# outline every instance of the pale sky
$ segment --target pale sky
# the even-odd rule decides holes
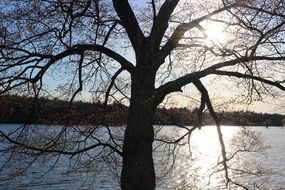
[[[249,105],[244,105],[236,104],[233,106],[232,104],[224,108],[229,109],[226,111],[244,110],[248,110],[263,113],[285,113],[285,105],[281,105],[280,100],[278,101],[271,98],[265,98],[263,102],[254,102]],[[189,98],[185,98],[185,95],[194,98],[199,99],[199,93],[191,87],[186,88],[190,90],[183,96],[179,95],[174,95],[175,98],[172,99],[170,105],[176,107],[187,107],[191,108],[194,104],[193,100],[189,100]],[[215,97],[214,104],[219,104],[223,99],[229,99],[235,97],[237,93],[231,93],[230,91],[223,89],[218,89],[211,86],[211,83],[208,87],[209,91],[209,94]],[[61,81],[60,79],[57,81],[52,80],[51,75],[45,77],[48,87],[54,89]],[[133,4],[142,5],[146,5],[147,0],[129,0]],[[87,91],[82,91],[82,96],[84,100],[90,99],[90,95]],[[219,31],[217,27],[213,29],[213,34],[209,33],[209,36],[218,36]],[[130,60],[134,60],[134,56],[127,53],[125,56]],[[284,102],[285,102],[285,98],[283,97]],[[195,106],[198,106],[197,102]],[[219,96],[222,95],[223,97]]]

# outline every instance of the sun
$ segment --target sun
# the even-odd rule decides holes
[[[225,25],[220,23],[208,22],[203,25],[205,38],[205,43],[208,45],[220,45],[227,40],[227,36],[225,30]]]

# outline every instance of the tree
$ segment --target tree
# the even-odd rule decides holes
[[[98,147],[105,146],[123,157],[121,180],[122,189],[155,189],[155,174],[152,148],[154,137],[153,118],[157,108],[170,93],[181,92],[186,85],[193,84],[201,95],[196,124],[191,128],[187,128],[187,133],[173,142],[174,144],[190,135],[193,130],[202,126],[202,113],[206,107],[216,124],[223,155],[223,165],[228,183],[232,182],[227,171],[227,160],[225,146],[222,136],[219,117],[216,113],[208,91],[207,79],[216,77],[214,84],[224,86],[223,78],[232,79],[240,93],[245,95],[243,102],[249,103],[254,100],[259,100],[268,95],[276,96],[284,94],[285,52],[284,42],[285,17],[284,12],[285,4],[283,0],[270,1],[260,0],[245,0],[241,1],[231,0],[197,2],[199,1],[159,0],[151,0],[146,3],[143,10],[134,6],[126,0],[81,0],[45,0],[9,1],[3,0],[1,4],[0,45],[1,52],[0,63],[0,84],[1,94],[11,92],[31,92],[37,97],[46,91],[44,84],[52,78],[63,81],[65,85],[60,88],[66,90],[71,104],[81,91],[92,91],[94,98],[104,99],[105,104],[120,99],[129,102],[129,111],[122,150],[113,139],[106,143],[98,142],[92,146],[73,151],[60,147],[45,146],[39,147],[22,143],[1,131],[2,136],[13,143],[37,152],[54,152],[73,155]],[[214,39],[209,31],[209,25],[222,26],[223,34]]]

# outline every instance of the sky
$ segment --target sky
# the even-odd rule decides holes
[[[272,98],[268,97],[261,102],[254,102],[248,105],[240,104],[227,104],[230,106],[224,106],[225,109],[228,109],[228,111],[244,110],[248,110],[263,113],[285,113],[285,105],[281,105],[279,101]],[[191,109],[195,106],[198,106],[197,102],[192,99],[189,99],[189,97],[196,99],[199,99],[199,94],[197,91],[193,90],[193,86],[190,85],[185,88],[186,93],[184,95],[180,94],[175,94],[170,101],[169,105],[175,107],[187,107]],[[218,89],[212,88],[209,80],[208,85],[210,96],[214,97],[216,105],[222,104],[226,100],[238,96],[238,91],[232,93],[226,89]],[[218,25],[210,26],[210,25],[203,26],[207,29],[207,34],[209,39],[214,41],[218,40],[222,40],[221,35],[223,28]],[[57,86],[63,81],[60,78],[54,79],[51,74],[47,74],[44,79],[47,89],[52,89],[51,92],[56,90]],[[146,5],[146,2],[149,2],[149,0],[130,0],[131,3],[135,5]],[[82,91],[82,96],[78,97],[86,101],[91,99],[90,93],[86,91]],[[126,52],[124,56],[128,59],[132,61],[134,60],[134,56],[130,52]],[[285,102],[285,98],[283,97],[284,102]],[[220,96],[222,92],[222,96]]]
[[[278,96],[275,98],[271,96],[263,96],[263,97],[262,101],[254,101],[249,104],[237,104],[226,107],[225,108],[233,111],[238,110],[247,110],[256,112],[261,113],[278,113],[285,114],[285,97],[278,97]],[[228,38],[224,36],[222,31],[224,30],[222,25],[220,24],[215,23],[214,25],[204,25],[204,26],[207,30],[206,32],[208,36],[206,43],[209,43],[209,40],[215,41],[215,42],[219,41],[220,42],[227,39],[225,38]],[[185,95],[175,95],[176,98],[173,99],[171,105],[177,107],[193,107],[194,102],[185,97]],[[214,93],[212,93],[213,97],[219,96],[219,93],[223,92],[223,96],[220,97],[222,100],[219,100],[217,104],[222,104],[223,99],[231,99],[234,97],[238,97],[239,95],[238,91],[231,93],[231,92],[224,89],[213,89]],[[131,3],[138,5],[146,5],[146,2],[149,2],[149,0],[130,0]],[[199,94],[190,90],[188,94],[192,94],[192,97],[199,97]],[[215,94],[215,90],[221,91]],[[226,78],[224,82],[228,82]],[[211,86],[209,92],[210,94],[211,92]],[[284,102],[283,106],[282,102]]]

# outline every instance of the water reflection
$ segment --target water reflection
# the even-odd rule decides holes
[[[184,134],[186,129],[178,129],[172,126],[156,126],[156,138],[165,140],[154,142],[154,156],[157,178],[157,186],[159,190],[170,189],[190,189],[194,190],[217,189],[225,189],[225,178],[222,164],[218,164],[221,160],[220,152],[220,147],[215,126],[208,126],[193,132],[190,139],[186,138],[178,143],[164,143]],[[27,156],[25,159],[17,157],[13,157],[13,162],[10,162],[5,169],[1,171],[0,186],[6,189],[22,189],[28,187],[28,189],[97,189],[101,190],[105,189],[120,189],[119,185],[120,163],[115,158],[109,157],[104,157],[100,160],[93,161],[90,153],[77,158],[76,157],[52,155],[49,157],[43,157],[33,162],[32,157]],[[281,187],[285,187],[285,164],[284,166],[285,154],[285,130],[258,128],[254,128],[254,131],[263,131],[269,142],[273,148],[268,150],[267,156],[256,152],[262,148],[266,148],[266,144],[261,144],[257,139],[258,133],[251,133],[247,131],[240,133],[240,127],[222,127],[223,135],[228,153],[227,157],[232,159],[228,161],[230,175],[233,180],[239,183],[246,184],[253,189],[262,185],[265,189]],[[117,135],[117,139],[121,138],[124,130],[117,127],[111,130]],[[11,156],[1,153],[0,160],[1,164]],[[266,169],[266,165],[278,170],[278,175]],[[23,173],[19,173],[29,162],[34,164],[27,170],[23,170]],[[42,129],[46,133],[50,134],[56,128]],[[100,136],[104,138],[105,131],[97,131]],[[234,184],[227,189],[238,189]],[[251,156],[246,150],[251,150],[255,153]],[[5,147],[2,141],[1,148]],[[72,139],[77,136],[74,133]],[[251,135],[252,138],[244,138]],[[237,150],[240,150],[237,155]]]
[[[226,187],[227,182],[222,161],[221,150],[216,129],[214,126],[203,127],[201,130],[195,130],[192,134],[190,140],[180,144],[181,145],[172,145],[171,150],[176,146],[176,149],[180,151],[175,155],[176,161],[174,165],[169,165],[172,169],[170,179],[166,179],[168,182],[166,186],[161,185],[161,189],[243,189],[237,184],[246,185],[249,189],[266,188],[264,183],[268,181],[272,173],[266,166],[264,161],[266,154],[264,154],[269,148],[264,144],[264,140],[259,132],[252,131],[247,128],[231,127],[223,127],[222,129],[227,151],[227,161],[229,176],[233,182]],[[182,135],[186,132],[182,130],[174,131],[176,130],[172,128],[167,130],[162,136],[166,136],[168,131],[168,137],[170,140],[173,136]]]
[[[162,185],[161,189],[202,189],[209,185],[209,171],[216,165],[219,158],[220,148],[217,134],[216,129],[214,126],[203,127],[201,130],[195,130],[192,134],[189,140],[184,143],[186,144],[181,143],[180,145],[172,145],[171,150],[175,146],[179,146],[179,154],[176,154],[174,159],[176,160],[173,166],[169,166],[172,168],[171,174],[171,178],[165,180],[168,181],[167,186]],[[180,135],[183,135],[186,131],[181,129],[177,130],[171,127],[167,127],[162,136],[168,135],[168,139],[174,138]],[[225,129],[223,131],[225,139],[231,138],[235,130],[231,129]],[[218,185],[213,180],[210,184]]]

